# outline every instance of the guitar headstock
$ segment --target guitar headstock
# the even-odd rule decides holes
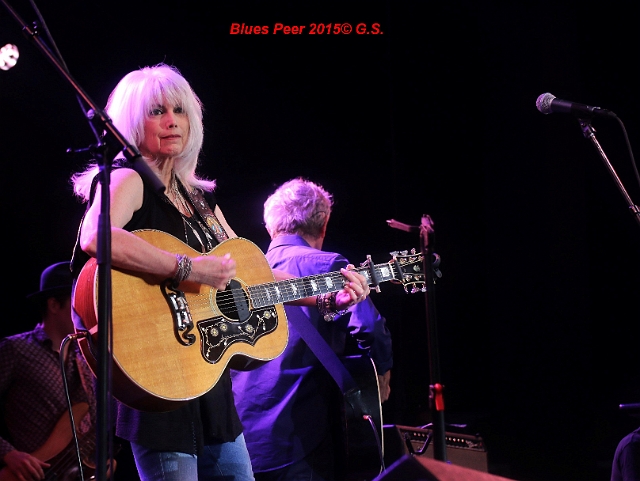
[[[390,263],[394,269],[394,281],[403,285],[406,293],[426,292],[426,287],[425,276],[423,268],[423,261],[424,257],[422,253],[416,253],[415,248],[410,251],[397,251],[391,252],[393,259]]]

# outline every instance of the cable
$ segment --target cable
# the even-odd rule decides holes
[[[380,461],[381,468],[381,472],[386,470],[382,445],[380,435],[377,428],[372,416],[368,414],[364,414],[363,419],[369,422],[370,426],[371,426],[378,450],[378,453]]]
[[[76,459],[79,469],[81,481],[84,481],[84,474],[81,453],[76,428],[72,405],[70,397],[66,372],[65,360],[66,346],[70,341],[79,339],[77,337],[84,337],[87,335],[83,333],[81,334],[71,334],[66,336],[63,340],[60,347],[59,356],[60,365],[65,394],[67,402],[71,428],[74,442],[75,443]]]
[[[627,133],[625,126],[620,118],[616,117],[622,129],[625,140],[630,157],[632,165],[638,183],[640,186],[640,175],[637,168],[634,157],[633,153]]]

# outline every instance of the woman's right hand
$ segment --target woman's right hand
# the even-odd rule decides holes
[[[187,279],[203,284],[209,285],[220,290],[224,290],[231,279],[236,276],[236,262],[231,258],[231,254],[228,253],[221,257],[215,256],[202,256],[192,258],[192,269],[191,274]]]

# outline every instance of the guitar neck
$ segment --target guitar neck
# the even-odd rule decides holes
[[[259,308],[275,304],[293,301],[304,298],[342,290],[347,281],[340,271],[291,279],[250,286],[248,290],[249,296],[254,307]],[[364,276],[369,286],[392,280],[398,278],[394,267],[390,262],[353,269],[354,271]]]

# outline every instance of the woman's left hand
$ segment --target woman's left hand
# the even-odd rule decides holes
[[[339,310],[344,310],[364,300],[370,293],[369,285],[365,277],[355,271],[355,267],[351,264],[349,264],[346,269],[341,269],[341,274],[348,280],[343,289],[336,294],[336,308]]]

